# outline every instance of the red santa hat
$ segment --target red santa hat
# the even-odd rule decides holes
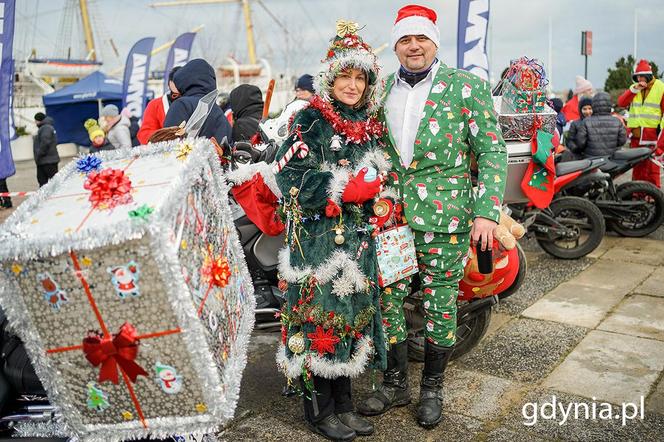
[[[434,10],[418,5],[408,5],[401,8],[398,12],[392,31],[391,42],[393,50],[399,39],[408,35],[423,35],[430,39],[439,48],[440,33],[436,23],[437,15]]]
[[[652,76],[653,74],[651,66],[647,60],[641,59],[637,64],[634,69],[634,74],[633,72],[632,78],[635,82],[638,81],[636,76],[645,76],[649,75]]]

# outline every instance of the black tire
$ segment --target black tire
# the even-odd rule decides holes
[[[484,308],[474,313],[473,317],[457,327],[457,340],[453,354],[451,359],[455,359],[464,355],[474,348],[485,334],[490,323],[491,315],[491,308]],[[414,333],[409,333],[408,342],[408,355],[410,360],[420,362],[424,362],[424,334],[422,328]]]
[[[578,197],[569,197],[556,198],[548,208],[548,214],[566,227],[574,229],[576,233],[574,237],[567,239],[556,239],[552,240],[542,237],[536,237],[539,246],[552,256],[562,259],[578,259],[590,253],[598,247],[601,242],[606,231],[605,221],[599,208],[589,201]]]
[[[649,204],[643,206],[643,210],[635,217],[629,219],[617,220],[610,220],[608,227],[620,235],[627,237],[643,237],[657,230],[664,221],[664,193],[651,183],[644,181],[632,181],[620,185],[616,188],[616,192],[619,199],[624,201],[633,200],[639,200],[644,198],[644,196],[650,200]]]
[[[527,274],[527,259],[525,253],[519,243],[517,242],[516,246],[518,255],[519,263],[519,269],[516,277],[513,283],[509,287],[499,294],[498,293],[498,298],[502,300],[514,294],[520,287],[523,283]]]

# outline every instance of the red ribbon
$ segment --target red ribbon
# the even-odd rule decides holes
[[[90,335],[83,340],[83,351],[87,359],[92,365],[96,367],[101,365],[98,379],[99,383],[110,381],[115,384],[118,384],[119,380],[117,365],[134,383],[139,375],[147,376],[148,374],[141,366],[134,362],[137,356],[139,343],[135,327],[129,323],[124,323],[117,334],[112,337],[108,337],[95,334]]]

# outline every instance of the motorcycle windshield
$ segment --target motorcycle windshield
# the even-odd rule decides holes
[[[215,90],[202,97],[199,101],[196,108],[187,122],[185,129],[186,134],[191,137],[197,137],[202,127],[210,113],[216,103],[216,99],[218,95],[218,90]]]

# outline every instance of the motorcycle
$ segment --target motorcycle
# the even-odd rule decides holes
[[[528,203],[507,204],[511,215],[526,227],[529,235],[534,235],[541,248],[554,257],[564,259],[577,259],[587,255],[597,248],[601,242],[606,230],[604,218],[601,211],[596,205],[584,198],[568,195],[564,192],[574,186],[608,187],[606,175],[598,170],[607,160],[600,158],[592,160],[584,160],[565,162],[556,164],[556,177],[554,181],[554,199],[546,209],[539,209]]]
[[[653,151],[648,147],[618,150],[612,156],[598,158],[603,161],[599,168],[603,175],[607,185],[598,181],[575,183],[564,190],[563,194],[584,197],[597,206],[606,220],[607,228],[625,237],[643,237],[657,230],[664,221],[664,193],[651,183],[643,181],[630,181],[615,186],[614,179],[630,170],[637,164],[643,161],[648,160],[655,162],[658,166],[663,167],[654,157]]]

